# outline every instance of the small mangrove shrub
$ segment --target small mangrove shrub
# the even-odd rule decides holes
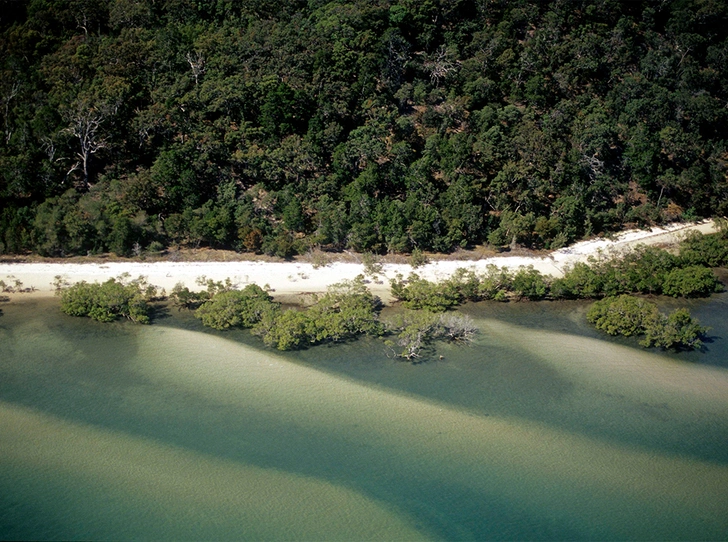
[[[716,278],[712,270],[706,267],[697,265],[681,268],[675,268],[665,275],[662,285],[662,294],[675,297],[702,297],[709,296],[711,293],[723,291],[723,286]]]
[[[484,273],[479,274],[469,269],[458,269],[449,278],[439,282],[431,282],[412,272],[405,281],[400,274],[390,282],[392,295],[403,302],[404,307],[415,310],[427,310],[435,312],[442,312],[453,308],[467,301],[495,300],[504,301],[510,298],[535,300],[544,298],[549,292],[548,279],[531,266],[521,268],[515,274],[504,268],[499,268],[494,265],[489,265]]]
[[[379,256],[371,252],[365,252],[361,254],[361,262],[364,267],[364,274],[374,279],[383,273],[383,266],[380,260]]]
[[[330,286],[325,294],[313,297],[313,303],[306,308],[284,310],[262,289],[255,285],[248,285],[242,290],[213,287],[215,293],[203,292],[194,295],[211,296],[196,308],[195,316],[206,326],[221,330],[233,328],[248,328],[268,346],[281,350],[299,349],[327,342],[337,342],[354,339],[363,335],[386,337],[386,344],[397,356],[409,360],[421,359],[424,350],[435,340],[448,340],[467,344],[478,331],[470,318],[455,314],[440,314],[429,310],[407,311],[384,322],[380,321],[381,301],[367,289],[362,275],[355,279]],[[186,295],[186,288],[176,288],[176,295]],[[462,275],[459,279],[463,284],[468,283]]]
[[[222,330],[233,327],[248,328],[252,327],[262,320],[266,314],[278,312],[279,304],[274,302],[269,294],[257,285],[251,283],[242,290],[230,290],[224,289],[219,291],[198,307],[194,315],[201,320],[204,325],[215,329]]]
[[[381,307],[381,301],[370,293],[364,284],[364,278],[361,276],[352,281],[344,281],[329,287],[327,292],[321,296],[314,296],[314,304],[302,311],[290,310],[277,314],[271,313],[253,328],[253,333],[262,338],[267,345],[283,350],[295,349],[326,342],[336,342],[355,338],[361,335],[380,335],[384,329],[378,318]]]
[[[8,283],[0,279],[0,292],[5,293],[24,293],[29,292],[35,290],[35,287],[25,288],[23,286],[23,282],[15,277],[14,275],[9,275],[5,278],[10,282]]]
[[[413,310],[425,310],[435,312],[442,312],[462,304],[465,299],[456,282],[449,280],[438,283],[429,281],[412,272],[405,282],[400,274],[391,281],[391,291],[394,297],[403,301],[404,306]]]
[[[354,338],[363,334],[380,335],[384,328],[377,318],[382,304],[365,286],[363,276],[351,281],[345,281],[331,286],[325,294],[313,297],[314,301],[312,305],[302,310],[283,310],[266,291],[252,284],[239,291],[228,283],[222,285],[213,283],[206,291],[195,294],[180,286],[172,293],[178,297],[180,306],[189,306],[188,294],[196,304],[203,298],[208,298],[201,302],[195,313],[205,326],[221,330],[232,328],[252,328],[252,333],[262,339],[267,345],[282,350],[298,349],[325,342],[335,342]]]
[[[550,289],[546,278],[537,270],[531,266],[526,267],[522,267],[514,274],[510,287],[518,299],[526,298],[530,300],[539,300],[544,298]]]
[[[412,268],[417,268],[425,265],[429,263],[429,259],[425,253],[419,248],[414,248],[411,253],[409,262]]]
[[[227,277],[224,282],[210,279],[203,275],[196,279],[196,283],[200,286],[204,286],[206,289],[199,291],[192,291],[182,283],[177,283],[172,290],[170,294],[170,298],[174,305],[179,309],[183,308],[188,309],[196,309],[201,305],[214,297],[217,293],[234,290],[238,287]]]
[[[61,299],[61,310],[65,313],[73,316],[88,317],[101,322],[109,322],[123,317],[140,324],[150,324],[150,309],[149,302],[159,297],[160,291],[156,286],[150,285],[143,276],[129,282],[127,274],[120,277],[110,279],[102,284],[94,283],[80,282],[68,287],[62,288],[57,292]]]
[[[590,258],[588,263],[577,263],[560,278],[553,281],[550,290],[550,296],[555,299],[595,298],[617,296],[623,294],[659,294],[684,297],[706,296],[713,292],[722,291],[722,286],[709,267],[698,263],[690,263],[681,256],[675,256],[662,249],[642,245],[620,257],[602,260]]]

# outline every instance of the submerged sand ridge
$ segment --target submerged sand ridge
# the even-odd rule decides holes
[[[325,481],[208,456],[143,438],[68,421],[0,401],[0,454],[4,467],[22,475],[22,484],[32,491],[39,485],[46,488],[33,495],[36,508],[43,511],[45,521],[33,527],[39,538],[68,538],[109,539],[140,539],[175,540],[185,539],[276,540],[374,540],[378,539],[427,540],[427,535],[413,527],[412,522],[384,505],[354,491]],[[53,523],[63,524],[69,516],[94,517],[82,530],[56,530],[50,527]]]
[[[336,262],[316,269],[311,263],[246,261],[234,262],[159,262],[150,263],[130,261],[101,263],[0,263],[0,279],[12,284],[11,276],[23,283],[23,287],[36,289],[30,295],[47,297],[54,294],[52,283],[58,275],[70,283],[83,281],[100,282],[127,273],[133,278],[144,275],[150,283],[169,291],[179,282],[192,289],[199,289],[195,280],[202,276],[218,281],[229,278],[240,286],[253,283],[271,288],[274,297],[282,298],[299,294],[325,292],[328,286],[346,279],[351,280],[364,272],[364,264]],[[598,239],[586,241],[553,252],[543,257],[500,256],[476,261],[443,260],[432,262],[415,270],[421,276],[430,280],[442,280],[461,268],[483,271],[490,265],[512,269],[531,265],[543,274],[558,277],[570,266],[577,262],[585,261],[591,256],[615,254],[640,244],[675,244],[690,230],[709,234],[717,230],[713,220],[695,224],[677,224],[663,228],[627,231],[612,239]],[[369,288],[386,302],[390,300],[389,280],[400,274],[407,276],[414,269],[409,264],[384,264],[380,279],[370,281]]]
[[[481,326],[486,334],[504,341],[512,340],[516,345],[571,379],[579,379],[582,383],[603,391],[635,400],[647,401],[689,413],[696,411],[722,419],[728,419],[728,372],[725,368],[686,363],[668,358],[658,352],[642,350],[587,337],[552,331],[537,330],[503,322],[495,319],[481,320]],[[528,337],[528,340],[514,340],[513,337]]]
[[[612,346],[602,341],[504,323],[485,316],[475,319],[484,332],[466,353],[421,366],[376,359],[369,340],[317,351],[327,362],[316,363],[314,353],[283,355],[253,346],[248,332],[216,333],[187,329],[187,315],[152,326],[109,325],[46,314],[52,299],[9,306],[0,330],[0,464],[0,507],[7,539],[103,539],[114,538],[197,539],[539,539],[724,539],[728,529],[728,458],[722,451],[728,429],[728,371],[671,362],[670,357]],[[458,394],[494,394],[494,385],[505,390],[496,399],[455,401],[430,386],[454,388]],[[706,447],[705,453],[662,441],[669,431]],[[532,397],[528,371],[535,373],[545,393]],[[396,385],[400,376],[419,383],[413,386]],[[28,530],[11,531],[16,517]],[[660,417],[637,410],[641,403]]]
[[[392,472],[419,480],[423,487],[455,485],[494,500],[518,503],[518,507],[536,514],[547,514],[558,522],[570,516],[582,518],[577,530],[589,538],[689,538],[696,527],[712,536],[727,532],[728,524],[722,512],[728,504],[728,466],[626,446],[569,432],[525,419],[480,415],[420,397],[362,384],[290,362],[281,357],[216,337],[186,331],[145,328],[140,359],[150,360],[135,367],[150,380],[192,391],[211,401],[229,405],[266,426],[282,424],[312,438],[306,443],[312,455],[324,457],[339,446],[353,450],[341,460],[352,469],[371,471],[371,477],[388,477]],[[625,376],[639,381],[637,388],[646,387],[661,369],[641,360],[641,372]],[[680,395],[668,389],[663,400],[680,403]],[[728,375],[715,372],[721,389],[728,387]],[[706,405],[695,399],[690,406],[697,411],[705,411]],[[602,370],[619,373],[620,368],[613,363]],[[365,456],[353,452],[366,447]],[[175,351],[184,348],[184,359]],[[726,411],[725,400],[717,408]]]

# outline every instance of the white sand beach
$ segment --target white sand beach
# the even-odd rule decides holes
[[[201,275],[217,281],[229,278],[240,286],[252,283],[272,288],[271,294],[279,300],[291,299],[302,294],[325,292],[328,286],[346,279],[352,279],[364,272],[364,264],[338,262],[315,268],[312,263],[247,261],[227,262],[156,262],[125,261],[97,263],[14,263],[0,262],[0,280],[10,285],[16,280],[22,281],[23,288],[32,288],[33,292],[13,295],[49,297],[54,294],[53,282],[58,275],[69,283],[84,281],[99,282],[127,273],[133,278],[144,275],[150,283],[169,291],[179,282],[193,289],[202,289],[195,282]],[[600,238],[581,242],[550,253],[544,257],[500,256],[475,261],[439,260],[414,269],[408,264],[384,264],[381,275],[368,283],[372,292],[386,302],[390,301],[389,280],[400,274],[405,277],[414,271],[422,277],[431,280],[442,280],[460,268],[472,269],[478,272],[490,265],[512,269],[530,265],[545,275],[558,277],[574,263],[587,260],[590,256],[615,255],[641,244],[675,245],[689,231],[711,233],[717,230],[714,222],[710,220],[691,224],[675,224],[662,228],[626,231],[610,239]]]

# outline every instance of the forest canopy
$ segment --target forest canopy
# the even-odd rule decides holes
[[[0,0],[0,252],[63,255],[108,252],[125,255],[169,247],[206,246],[287,257],[314,248],[377,252],[444,251],[479,243],[556,248],[585,236],[636,225],[728,214],[728,6],[712,0],[641,1],[415,0],[294,1],[90,0]]]

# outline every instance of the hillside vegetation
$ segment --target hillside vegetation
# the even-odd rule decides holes
[[[304,1],[81,0],[0,0],[0,252],[63,255],[107,252],[129,255],[171,246],[211,246],[287,257],[316,247],[375,252],[443,251],[479,243],[557,248],[581,237],[633,225],[728,214],[728,8],[724,2],[709,0],[650,1],[404,0]]]

